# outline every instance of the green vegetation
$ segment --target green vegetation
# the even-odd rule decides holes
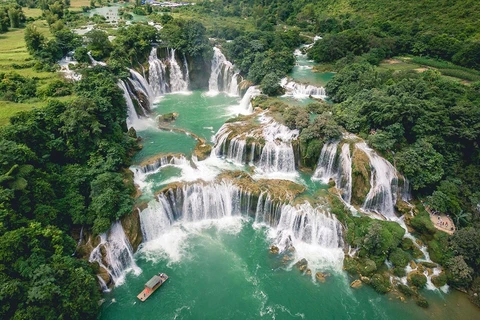
[[[0,133],[1,164],[0,169],[1,218],[0,229],[1,255],[0,275],[2,287],[0,318],[24,317],[33,319],[57,317],[64,314],[73,319],[91,318],[95,315],[99,298],[96,279],[89,266],[71,256],[75,249],[75,244],[69,234],[73,226],[83,225],[98,233],[106,231],[113,221],[132,211],[134,189],[131,180],[120,171],[129,164],[129,158],[136,145],[136,141],[127,135],[125,126],[126,108],[122,92],[117,88],[115,76],[106,68],[93,68],[84,71],[82,80],[76,83],[73,89],[76,99],[66,102],[51,99],[44,108],[18,114],[11,119],[11,125],[3,128]]]

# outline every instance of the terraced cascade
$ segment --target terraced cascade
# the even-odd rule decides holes
[[[225,83],[222,71],[216,75],[218,90],[217,95],[195,90],[188,95],[168,92],[151,110],[151,114],[137,132],[142,138],[143,149],[136,155],[131,169],[138,192],[137,208],[129,219],[113,225],[110,232],[92,242],[93,251],[91,260],[96,261],[104,274],[98,282],[113,289],[105,294],[99,319],[159,318],[172,319],[274,319],[317,319],[320,313],[327,318],[384,318],[387,312],[391,319],[419,319],[428,316],[421,308],[411,308],[376,293],[365,286],[353,291],[343,268],[344,258],[349,249],[345,241],[345,228],[331,212],[330,196],[341,196],[343,201],[370,215],[389,218],[390,208],[395,199],[408,198],[400,175],[380,168],[377,161],[390,168],[377,154],[363,146],[359,138],[347,136],[343,139],[325,144],[314,173],[299,172],[298,130],[289,130],[275,114],[265,110],[252,110],[251,99],[260,94],[258,87],[250,87],[243,98],[231,96],[221,83]],[[169,281],[143,304],[136,300],[136,295],[151,276],[161,271],[169,275]],[[381,185],[394,185],[397,176],[398,188],[390,187],[393,202],[381,203],[386,197],[373,195],[374,191],[384,192]],[[213,150],[202,160],[195,156],[199,138]],[[443,301],[437,290],[425,293],[430,301]],[[173,113],[178,114],[166,123],[161,120],[169,117]],[[119,263],[109,263],[116,256]],[[327,184],[336,185],[327,191]],[[184,76],[186,71],[178,65]]]

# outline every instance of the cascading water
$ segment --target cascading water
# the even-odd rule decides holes
[[[365,211],[376,212],[382,215],[389,220],[396,220],[397,218],[395,214],[394,206],[397,198],[398,182],[398,175],[396,169],[386,160],[378,155],[370,148],[364,142],[355,144],[355,146],[367,155],[369,159],[371,168],[370,190],[363,205],[362,209]]]
[[[256,86],[252,86],[248,88],[248,89],[245,93],[240,103],[240,109],[246,111],[244,112],[252,113],[253,111],[253,107],[251,101],[253,98],[261,94],[261,91]]]
[[[131,168],[134,173],[139,173],[146,174],[153,173],[157,171],[162,167],[169,165],[184,165],[190,162],[183,156],[164,156],[159,158],[155,161],[151,163],[138,167],[133,167]]]
[[[167,79],[166,74],[166,67],[164,63],[158,58],[157,53],[157,48],[153,47],[151,51],[149,58],[149,83],[152,88],[153,94],[157,97],[167,93],[168,89]]]
[[[260,173],[291,173],[295,172],[295,156],[292,141],[297,139],[299,134],[298,130],[292,130],[269,117],[263,115],[259,117],[260,126],[247,132],[243,132],[239,135],[233,135],[233,128],[241,126],[242,122],[233,123],[229,123],[222,126],[214,138],[215,144],[212,150],[212,155],[219,157],[224,157],[238,164],[243,164],[254,163],[260,171]],[[257,139],[264,141],[264,145],[256,145],[254,142],[249,142],[250,150],[250,154],[247,155],[248,150],[247,141],[249,138],[253,141]],[[257,149],[260,150],[258,159],[255,159],[255,153]]]
[[[260,159],[257,165],[263,172],[270,173],[276,172],[289,173],[295,172],[295,156],[293,148],[292,141],[298,138],[299,132],[298,130],[291,130],[287,127],[266,116],[261,116],[259,119],[263,126],[263,135],[265,142],[265,144],[262,149]]]
[[[219,48],[214,47],[214,53],[211,64],[211,72],[209,80],[209,94],[214,95],[220,92],[225,92],[229,94],[234,96],[238,95],[238,78],[239,74],[234,72],[234,68],[231,62],[227,61],[225,57]]]
[[[295,206],[289,205],[284,205],[281,209],[281,214],[277,225],[273,230],[272,235],[275,239],[275,244],[282,252],[292,246],[295,248],[296,261],[305,258],[309,261],[309,267],[313,270],[323,270],[330,267],[338,270],[342,268],[344,255],[343,246],[342,227],[340,223],[334,216],[319,207],[315,208],[307,202]]]
[[[342,189],[342,198],[347,204],[351,204],[352,186],[352,163],[350,151],[350,145],[346,142],[342,147],[340,157],[341,155],[341,167],[342,171],[338,178],[337,184],[337,188]]]
[[[133,249],[125,234],[121,223],[117,221],[112,226],[107,234],[102,234],[100,243],[91,253],[89,260],[89,262],[97,262],[102,267],[108,271],[115,285],[119,285],[123,283],[126,273],[133,270],[133,272],[137,275],[141,273],[141,269],[136,264],[133,257]],[[105,251],[105,258],[102,254],[102,246]]]
[[[338,270],[342,267],[343,253],[342,226],[333,216],[319,207],[313,208],[308,202],[294,206],[285,205],[278,201],[273,201],[267,191],[260,194],[256,203],[250,193],[246,192],[226,180],[218,183],[210,184],[197,183],[161,193],[155,201],[150,202],[148,207],[140,213],[141,226],[144,239],[147,243],[160,238],[166,234],[177,221],[184,224],[208,220],[215,220],[237,216],[248,216],[250,212],[254,213],[255,224],[262,225],[269,227],[275,244],[282,250],[288,249],[289,244],[296,248],[296,259],[307,258],[313,269],[319,269],[330,267]]]
[[[286,90],[285,96],[292,96],[297,99],[302,99],[312,97],[320,99],[326,99],[326,93],[324,87],[317,87],[312,85],[299,83],[290,80],[284,77],[281,82],[282,87]]]
[[[95,60],[91,54],[91,52],[88,52],[87,54],[90,60],[92,65],[95,66],[99,65],[101,66],[105,66],[108,65],[104,62]]]
[[[175,49],[171,49],[170,52],[169,61],[170,69],[170,86],[171,92],[184,92],[188,90],[188,80],[184,75],[175,57]]]
[[[185,80],[187,83],[187,91],[190,85],[190,81],[189,68],[187,59],[185,53],[183,53],[183,64],[184,68]]]
[[[336,188],[340,190],[342,199],[349,205],[351,201],[352,185],[352,164],[350,152],[350,145],[346,143],[342,145],[340,154],[338,151],[339,141],[335,142],[324,144],[318,161],[316,170],[311,180],[319,180],[326,185],[332,178],[335,182]]]
[[[152,88],[145,78],[135,70],[133,69],[129,69],[131,76],[131,81],[136,90],[140,91],[143,95],[144,94],[148,99],[151,106],[153,100],[155,96]]]
[[[131,98],[126,85],[124,81],[123,80],[119,80],[117,84],[123,92],[123,95],[125,99],[127,106],[127,114],[128,116],[126,121],[127,123],[127,128],[134,127],[135,122],[139,119],[139,118],[134,106],[133,102]]]
[[[337,153],[338,141],[330,143],[325,143],[323,147],[318,161],[316,170],[313,176],[312,175],[312,180],[319,180],[323,183],[327,184],[331,178],[337,181],[337,177],[339,173],[337,163]]]
[[[226,60],[227,61],[225,57],[222,53],[219,48],[213,47],[214,52],[211,64],[211,72],[209,80],[209,92],[210,94],[214,94],[219,92],[219,85],[218,83],[219,77],[225,65]]]
[[[241,137],[237,136],[228,141],[228,138],[231,133],[231,129],[230,125],[223,125],[214,137],[215,144],[212,150],[212,155],[219,157],[224,157],[233,161],[238,164],[244,164],[246,155],[246,142],[245,137]]]

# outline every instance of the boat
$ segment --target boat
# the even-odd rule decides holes
[[[162,273],[153,276],[145,285],[145,287],[143,291],[139,294],[137,296],[138,299],[143,302],[147,299],[169,278],[167,274]]]

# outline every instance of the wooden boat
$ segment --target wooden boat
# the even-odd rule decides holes
[[[137,298],[143,302],[144,301],[149,298],[151,294],[157,290],[169,277],[165,274],[163,273],[159,273],[151,278],[145,285],[144,289],[141,293],[137,295]]]

